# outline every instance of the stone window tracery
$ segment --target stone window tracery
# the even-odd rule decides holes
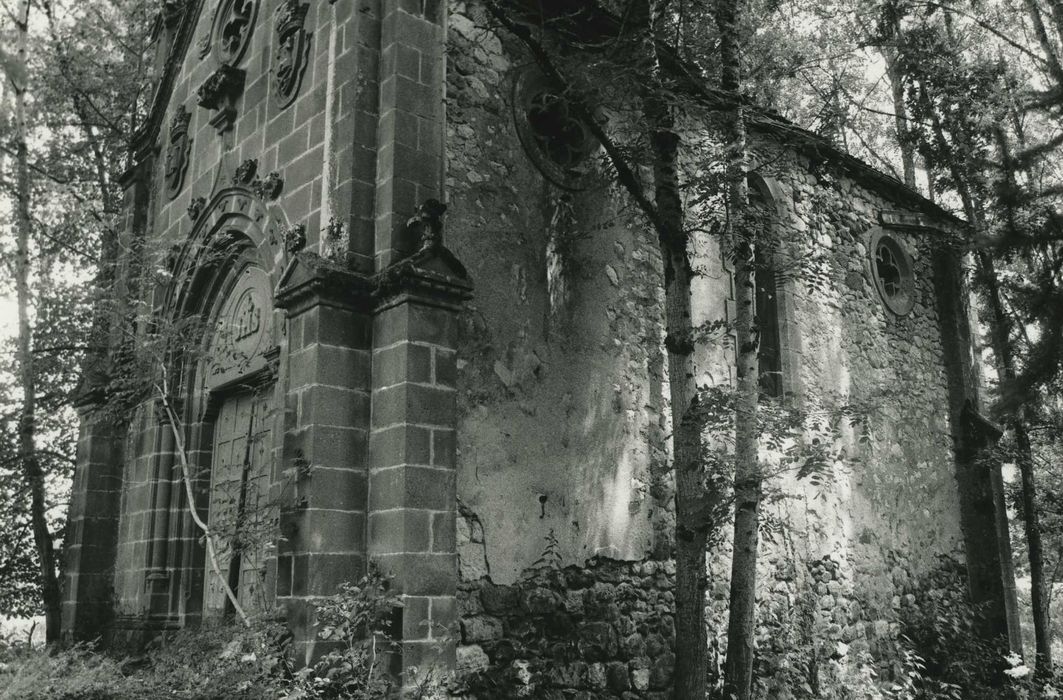
[[[871,261],[871,271],[877,288],[885,306],[896,315],[903,316],[909,313],[913,308],[915,299],[915,282],[911,257],[898,239],[879,231],[872,237],[870,249]]]
[[[587,125],[578,115],[577,104],[569,97],[553,86],[538,72],[528,69],[519,75],[514,85],[513,100],[513,116],[518,136],[529,158],[550,182],[565,189],[582,190],[588,186],[593,162],[592,157],[600,145]]]
[[[216,58],[222,65],[235,65],[240,61],[250,41],[257,8],[257,0],[224,0],[219,7],[215,25],[214,48]]]

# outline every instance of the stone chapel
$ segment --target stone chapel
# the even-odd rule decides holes
[[[119,419],[101,410],[108,357],[86,377],[78,402],[82,422],[67,536],[63,625],[67,638],[133,644],[232,614],[218,577],[225,576],[243,606],[280,605],[301,659],[314,655],[313,601],[378,565],[404,600],[393,625],[402,668],[438,666],[464,673],[520,660],[522,641],[559,635],[572,645],[557,665],[556,686],[594,697],[665,697],[673,665],[672,535],[674,527],[660,257],[656,242],[622,215],[616,189],[581,186],[582,166],[597,144],[559,105],[564,101],[473,0],[187,0],[164,2],[156,26],[156,88],[148,120],[138,129],[125,180],[125,221],[113,285],[127,301],[147,303],[160,324],[196,319],[203,336],[183,339],[195,351],[166,357],[167,395],[147,398]],[[961,252],[953,244],[964,223],[902,184],[776,116],[760,113],[749,125],[754,161],[771,164],[751,176],[752,192],[787,245],[813,247],[824,257],[832,284],[810,288],[785,278],[758,280],[765,391],[792,400],[870,401],[886,386],[894,397],[862,430],[846,429],[840,446],[852,464],[824,487],[799,483],[772,513],[787,522],[786,537],[762,544],[762,605],[778,612],[808,602],[815,639],[866,654],[885,667],[905,609],[918,605],[946,573],[960,578],[971,600],[984,608],[987,635],[1015,635],[1014,591],[999,474],[976,457],[1000,433],[980,416],[980,382]],[[696,322],[731,318],[735,302],[728,264],[712,239],[697,244]],[[710,555],[709,624],[725,625],[729,550]],[[258,534],[224,542],[215,573],[191,510],[219,531],[234,521]],[[698,351],[705,383],[730,382],[734,356],[721,347]],[[137,264],[159,270],[151,285],[133,284]],[[179,451],[196,470],[190,491],[180,478]],[[111,332],[115,353],[129,333]],[[569,119],[560,133],[542,124]]]

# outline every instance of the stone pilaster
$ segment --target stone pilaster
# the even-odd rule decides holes
[[[74,479],[63,554],[65,559],[62,622],[64,638],[68,641],[89,641],[97,638],[110,624],[113,613],[113,579],[118,531],[118,518],[123,478],[122,434],[103,413],[93,413],[91,407],[82,407]]]
[[[412,253],[417,242],[409,239],[405,223],[422,201],[443,198],[445,46],[446,3],[439,0],[381,0],[381,23],[379,101],[379,119],[377,134],[375,215],[376,223],[376,269],[381,270]]]
[[[984,450],[999,438],[999,432],[977,414],[980,404],[978,371],[966,289],[963,283],[962,258],[959,251],[944,242],[936,253],[934,264],[934,283],[948,387],[950,423],[954,446],[955,470],[960,502],[960,520],[965,543],[969,588],[972,602],[982,611],[982,633],[992,639],[1006,638],[1013,649],[1021,645],[1010,543],[1005,525],[1002,532],[999,523],[1004,514],[999,463],[988,464],[982,457]]]
[[[417,256],[381,276],[381,292],[373,326],[373,396],[370,441],[369,554],[391,578],[393,588],[403,599],[401,634],[401,667],[405,684],[413,681],[408,669],[415,666],[423,673],[434,667],[454,668],[457,567],[456,542],[456,354],[458,309],[471,290],[459,265],[448,267],[449,261]]]
[[[167,554],[170,542],[171,495],[174,484],[175,449],[173,430],[161,405],[156,405],[156,428],[151,500],[152,504],[147,560],[146,584],[148,600],[148,612],[154,618],[166,618],[171,614],[170,593],[172,572]]]
[[[356,581],[365,573],[365,531],[367,492],[367,444],[369,423],[370,331],[366,280],[307,251],[294,258],[281,280],[275,302],[287,311],[288,375],[284,445],[280,477],[285,486],[281,495],[276,591],[277,601],[286,606],[297,647],[297,657],[309,662],[315,655],[312,600],[336,593],[341,582]]]

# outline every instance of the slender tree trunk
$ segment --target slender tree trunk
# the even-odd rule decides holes
[[[754,313],[756,228],[747,224],[748,195],[746,165],[746,133],[743,110],[740,99],[726,117],[724,141],[728,153],[727,180],[727,215],[728,237],[735,259],[736,327],[737,339],[737,388],[735,426],[735,514],[727,656],[725,670],[725,696],[748,700],[752,693],[759,515],[762,487],[762,475],[758,458],[757,404],[759,391],[758,340]],[[722,74],[721,87],[736,96],[740,91],[741,60],[738,33],[739,0],[720,0],[716,7],[716,21],[721,39],[720,52]]]
[[[887,47],[882,51],[887,67],[887,75],[890,82],[891,92],[895,117],[895,126],[897,142],[901,153],[903,170],[903,177],[905,185],[913,189],[917,189],[915,156],[915,148],[909,136],[907,109],[904,99],[904,90],[902,76],[897,64],[897,49]],[[895,37],[899,39],[900,28],[895,26]]]
[[[10,79],[15,97],[16,147],[16,237],[15,280],[18,314],[17,352],[19,381],[23,396],[19,415],[18,442],[23,475],[30,493],[30,515],[39,562],[46,621],[46,640],[50,643],[59,641],[61,621],[61,596],[57,573],[54,543],[48,524],[44,473],[36,450],[36,388],[33,349],[33,330],[30,318],[31,295],[30,290],[31,261],[30,256],[31,225],[30,212],[31,187],[28,160],[28,130],[25,101],[28,84],[28,26],[31,0],[22,0],[17,21],[17,47],[14,67],[10,69]]]
[[[1016,443],[1016,460],[1022,481],[1023,521],[1027,543],[1031,580],[1031,599],[1033,614],[1036,662],[1035,677],[1041,679],[1049,678],[1052,669],[1051,632],[1049,625],[1049,612],[1050,594],[1044,572],[1044,562],[1032,445],[1028,431],[1029,419],[1025,408],[1021,408],[1010,422]],[[994,261],[988,253],[981,251],[977,256],[981,280],[986,289],[991,313],[990,323],[993,348],[1001,374],[1008,380],[1013,380],[1016,374],[1009,331],[1011,325],[1001,297]]]
[[[1016,439],[1018,465],[1023,485],[1024,522],[1031,573],[1031,593],[1035,639],[1035,678],[1044,679],[1051,675],[1052,661],[1048,609],[1050,600],[1044,574],[1043,551],[1036,498],[1036,482],[1033,470],[1032,449],[1028,432],[1029,419],[1023,407],[1009,423]],[[1016,375],[1010,332],[1011,322],[1006,312],[1000,291],[998,275],[991,254],[983,249],[976,253],[979,281],[987,293],[990,310],[989,322],[991,343],[1000,375],[1007,380],[1013,380]],[[949,155],[948,164],[969,221],[978,232],[984,229],[984,214],[981,203],[976,198],[963,173],[971,171],[948,146],[943,127],[937,114],[931,111],[934,134],[939,144]],[[1011,162],[1006,143],[1001,142],[1002,155],[1006,165]]]
[[[658,238],[664,264],[666,325],[670,399],[673,425],[673,460],[676,482],[676,663],[674,678],[674,697],[678,700],[702,700],[706,695],[708,645],[704,606],[707,583],[705,552],[709,534],[713,527],[701,453],[703,420],[699,420],[698,400],[694,379],[691,298],[692,269],[689,258],[677,163],[679,142],[670,108],[663,97],[666,93],[656,49],[662,15],[655,0],[642,0],[640,11],[646,22],[644,48],[649,78],[644,98],[653,157],[654,201],[658,216]]]
[[[1048,72],[1058,87],[1063,87],[1063,66],[1047,32],[1041,12],[1036,0],[1024,0],[1024,4],[1036,37],[1046,60]]]

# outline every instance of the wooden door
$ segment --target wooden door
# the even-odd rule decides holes
[[[269,446],[268,405],[262,397],[246,392],[231,395],[224,400],[215,422],[208,521],[214,539],[220,571],[246,610],[261,605],[265,555],[272,522],[268,506],[269,476]],[[204,608],[205,617],[217,618],[233,611],[208,555],[205,565]]]

